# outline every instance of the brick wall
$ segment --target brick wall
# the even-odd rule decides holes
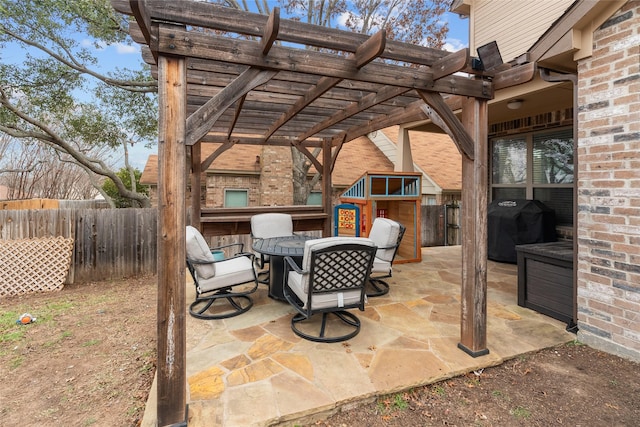
[[[259,205],[263,206],[286,205],[293,205],[293,200],[292,167],[290,147],[268,146],[264,146],[261,157],[262,177],[260,184],[260,200]]]
[[[595,32],[593,55],[578,63],[578,162],[579,166],[578,179],[578,339],[594,347],[640,361],[640,1],[630,1]]]
[[[225,189],[248,190],[249,205],[254,206],[258,205],[260,201],[260,193],[259,189],[260,177],[259,171],[252,175],[241,175],[207,174],[206,185],[206,196],[205,207],[224,207],[224,199]]]

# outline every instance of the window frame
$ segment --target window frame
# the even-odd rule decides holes
[[[241,188],[226,188],[224,189],[223,200],[223,207],[227,208],[228,207],[234,208],[235,207],[248,207],[249,205],[249,189]],[[245,205],[243,206],[228,206],[227,203],[227,194],[230,192],[241,193],[242,191],[245,195]]]
[[[534,136],[546,134],[552,135],[567,131],[572,131],[572,127],[561,127],[536,131],[515,133],[516,134],[496,136],[489,138],[489,201],[494,199],[495,189],[506,188],[521,189],[525,189],[525,198],[529,200],[534,199],[534,193],[536,189],[542,189],[549,188],[556,189],[563,188],[572,190],[572,197],[570,201],[573,206],[573,197],[575,176],[576,172],[575,167],[575,163],[576,159],[574,158],[572,164],[574,168],[572,182],[568,183],[553,183],[549,184],[539,183],[534,183]],[[495,141],[522,139],[525,141],[526,153],[526,173],[525,182],[520,184],[498,184],[494,183],[494,158],[493,153]],[[573,145],[577,142],[573,140]]]

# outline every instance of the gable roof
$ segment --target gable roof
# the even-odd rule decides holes
[[[259,172],[259,168],[256,170],[256,156],[261,156],[262,147],[257,145],[236,145],[230,149],[226,150],[216,158],[209,170],[213,170],[221,172]],[[149,185],[157,185],[158,177],[158,154],[151,154],[148,158],[140,179],[140,184]],[[201,151],[201,158],[206,158],[213,153],[222,144],[202,144]]]
[[[394,169],[393,163],[366,137],[359,137],[348,144],[344,144],[337,159],[332,176],[332,185],[339,187],[345,187],[351,184],[367,170],[385,171]],[[227,172],[246,173],[259,171],[255,166],[257,156],[261,155],[262,147],[257,145],[243,145],[235,146],[221,154],[212,164],[208,171],[222,173]],[[140,179],[140,183],[146,185],[157,185],[158,175],[158,155],[154,154],[149,156]],[[215,151],[220,144],[202,144],[201,157],[205,158]],[[311,172],[315,171],[312,165]]]
[[[449,190],[460,191],[462,187],[461,171],[462,163],[461,155],[451,138],[445,134],[410,130],[409,133],[413,162],[423,170],[438,186],[444,190]],[[397,145],[398,139],[399,126],[394,126],[381,130],[393,143]]]

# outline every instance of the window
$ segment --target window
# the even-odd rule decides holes
[[[224,196],[224,207],[248,207],[248,190],[236,189],[225,189]]]
[[[310,192],[307,201],[307,205],[322,205],[322,193],[320,192]]]
[[[492,168],[491,183],[492,199],[536,199],[555,210],[557,223],[561,225],[571,225],[573,221],[573,130],[567,129],[525,134],[503,138],[496,138],[491,141]]]

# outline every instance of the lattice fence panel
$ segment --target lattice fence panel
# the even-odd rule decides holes
[[[43,238],[0,241],[0,296],[17,295],[34,292],[60,290],[63,286],[70,267],[73,248],[73,239],[61,237]]]

